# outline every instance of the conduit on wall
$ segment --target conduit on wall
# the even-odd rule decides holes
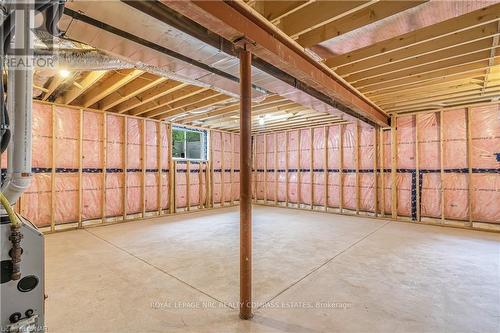
[[[482,106],[458,108],[396,117],[395,129],[377,129],[361,123],[334,125],[254,135],[254,187],[253,191],[255,202],[289,207],[330,210],[342,213],[346,212],[388,216],[416,221],[427,221],[446,224],[457,220],[462,225],[473,226],[473,222],[500,223],[500,117],[500,104],[491,104]],[[397,146],[392,146],[392,137],[396,138]]]
[[[54,231],[56,227],[81,226],[92,223],[144,217],[187,210],[212,207],[218,205],[230,205],[237,201],[239,192],[238,169],[239,158],[238,135],[219,131],[211,133],[214,139],[208,153],[216,157],[214,163],[223,165],[212,170],[210,161],[191,162],[173,161],[170,157],[170,138],[171,124],[159,121],[44,103],[34,102],[33,107],[33,184],[22,197],[16,209],[39,227],[47,227]],[[225,192],[223,201],[211,194],[211,188],[218,188]],[[220,179],[222,174],[226,186],[221,186],[215,180],[212,185],[211,180]],[[220,137],[224,138],[224,154],[221,154]],[[175,197],[175,205],[170,206]],[[170,174],[172,167],[176,172]]]

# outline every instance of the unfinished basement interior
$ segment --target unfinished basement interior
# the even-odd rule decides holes
[[[1,245],[1,332],[250,332],[255,333],[500,332],[500,0],[270,0],[109,0],[1,0],[2,18],[0,117],[1,154],[0,235]]]

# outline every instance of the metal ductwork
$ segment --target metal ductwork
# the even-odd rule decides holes
[[[228,90],[216,84],[210,79],[201,80],[197,79],[193,79],[185,75],[172,71],[167,68],[163,68],[140,62],[133,63],[123,58],[109,55],[99,51],[95,50],[73,49],[75,50],[60,50],[55,53],[51,51],[41,49],[36,51],[35,56],[40,58],[42,64],[50,64],[50,70],[45,66],[40,70],[35,73],[34,80],[35,87],[43,87],[49,78],[57,74],[57,69],[62,68],[74,71],[120,70],[121,69],[134,68],[163,77],[197,86],[210,88],[224,94],[234,97],[239,97],[232,90]],[[267,96],[267,92],[262,90],[260,95],[255,96],[254,101],[259,101],[263,99]],[[34,98],[42,94],[42,90],[34,88]]]
[[[64,36],[91,46],[131,62],[146,64],[155,68],[168,69],[169,72],[182,77],[188,77],[198,83],[208,84],[212,89],[220,91],[232,96],[239,96],[239,61],[237,57],[225,52],[222,43],[218,48],[213,45],[208,44],[170,25],[136,9],[123,2],[114,1],[101,3],[98,8],[87,2],[72,2],[67,4],[65,12],[59,24],[60,29],[64,31]],[[286,82],[254,67],[252,71],[252,97],[254,101],[264,98],[267,92],[275,93],[311,109],[336,115],[344,119],[355,119],[334,106],[297,88],[297,82],[290,76]],[[121,17],[131,18],[124,22]]]

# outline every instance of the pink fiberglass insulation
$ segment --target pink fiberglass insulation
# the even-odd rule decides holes
[[[398,216],[403,216],[407,217],[411,216],[412,212],[412,173],[397,173],[396,181],[397,191],[397,210]]]
[[[23,194],[21,209],[21,214],[39,227],[48,226],[51,224],[51,175],[46,173],[35,173],[33,176],[31,187]]]
[[[124,122],[125,118],[118,116],[109,115],[105,118],[107,118],[106,130],[107,134],[106,151],[106,167],[110,169],[123,169],[124,165],[124,154],[123,156],[124,148],[123,149],[124,141]]]
[[[102,217],[102,186],[103,178],[102,174],[98,173],[83,173],[82,176],[82,212],[81,212],[83,220],[90,219],[96,219]]]
[[[199,205],[203,203],[205,199],[205,179],[204,175],[205,163],[191,163],[190,166],[190,202],[191,206]]]
[[[134,118],[128,118],[127,121],[127,168],[129,173],[142,168],[141,144],[143,132],[142,129],[142,120]]]
[[[145,141],[146,165],[146,170],[156,169],[157,173],[158,165],[158,135],[159,123],[152,121],[145,120],[146,128],[145,135],[146,133]]]
[[[356,175],[353,171],[356,167],[355,144],[356,146],[356,125],[354,124],[343,125],[342,147],[343,151],[343,164],[342,168],[344,172],[343,175],[343,208],[352,209],[356,209]]]
[[[162,180],[162,207],[167,209],[169,172],[167,125],[152,121],[100,113],[34,103],[33,112],[33,183],[21,200],[20,212],[39,226],[49,226],[52,220],[57,224],[79,221],[79,206],[83,220],[101,218],[103,213],[103,168],[106,167],[104,215],[109,217],[123,215],[125,201],[127,214],[141,213],[143,201],[148,212],[158,210],[158,188],[160,176]],[[398,215],[415,218],[416,207],[420,204],[421,216],[439,218],[441,214],[441,169],[440,132],[442,132],[443,160],[444,218],[467,221],[469,217],[469,187],[471,191],[472,221],[500,223],[500,195],[499,154],[500,110],[498,104],[467,108],[461,108],[397,118],[397,175]],[[342,190],[344,208],[355,210],[359,199],[359,210],[374,211],[375,181],[373,172],[375,135],[372,127],[361,125],[349,124],[327,126],[327,162],[325,166],[325,128],[291,130],[253,137],[256,151],[254,179],[258,198],[306,204],[324,205],[325,199],[325,180],[327,184],[329,207],[340,207],[339,197]],[[237,134],[213,132],[211,136],[211,161],[214,172],[212,176],[214,202],[237,200],[239,193],[239,138]],[[379,168],[384,170],[384,190],[379,192],[379,200],[384,198],[386,215],[391,213],[391,132],[383,131],[383,153]],[[204,202],[206,194],[206,164],[191,162],[190,167],[190,204],[194,206]],[[178,161],[174,174],[176,182],[176,205],[181,208],[187,206],[187,163]],[[470,162],[467,157],[467,117],[471,135]],[[417,166],[420,174],[420,202],[416,202],[417,184]],[[357,198],[355,170],[359,166],[359,198]],[[124,167],[127,166],[127,193],[124,201]],[[356,134],[359,139],[359,161],[355,161]],[[343,177],[343,188],[339,189],[341,168]],[[340,166],[340,145],[343,152],[343,165]],[[418,162],[415,141],[418,132]],[[104,132],[106,136],[105,155],[103,151]],[[52,165],[55,175],[52,189]],[[53,217],[51,213],[52,202],[55,208]],[[124,164],[124,148],[128,156]],[[161,165],[157,164],[161,149]],[[124,132],[128,144],[124,147]],[[143,182],[146,190],[143,199]],[[80,143],[80,120],[82,130]],[[53,130],[57,138],[52,139]],[[81,179],[78,172],[82,168]]]
[[[200,202],[201,189],[199,179],[200,164],[196,163],[190,163],[189,168],[189,182],[190,188],[189,193],[190,205],[193,206],[198,205]]]
[[[124,202],[123,198],[124,192],[124,144],[125,140],[124,135],[124,131],[125,117],[111,115],[107,114],[106,119],[106,167],[108,170],[106,177],[106,188],[105,192],[106,198],[106,206],[105,208],[106,216],[118,216],[124,214]]]
[[[467,158],[467,134],[466,123],[467,115],[465,109],[443,111],[443,118],[441,122],[443,134],[443,167],[445,171],[443,180],[444,194],[444,216],[448,219],[464,220],[468,218],[468,177],[467,173],[450,172],[448,171],[464,169],[468,167]]]
[[[256,172],[255,176],[256,196],[257,200],[263,200],[265,196],[264,192],[265,188],[264,169],[265,169],[264,146],[264,135],[257,135],[255,138],[255,166]]]
[[[363,173],[365,172],[359,174],[360,209],[361,211],[370,212],[375,212],[375,179],[373,173]]]
[[[221,132],[212,132],[210,140],[211,140],[211,147],[212,167],[213,171],[212,178],[212,199],[214,203],[221,203],[222,189],[222,171],[222,150],[221,152],[222,144],[222,137]]]
[[[399,216],[411,216],[412,210],[412,176],[416,167],[415,158],[416,146],[415,142],[416,138],[416,125],[414,116],[397,117],[397,146],[398,150],[397,157],[397,167],[398,171],[397,176],[397,198],[398,202],[397,207]]]
[[[104,163],[102,150],[103,140],[104,114],[87,111],[83,111],[82,140],[82,166],[84,171],[82,177],[82,219],[94,219],[102,217],[102,197],[103,175],[100,171]]]
[[[405,169],[415,169],[415,140],[416,136],[415,127],[415,121],[414,116],[402,116],[397,118],[397,146],[398,150],[397,159],[397,167]]]
[[[299,203],[298,192],[298,175],[299,163],[298,165],[299,157],[299,130],[293,130],[288,132],[288,201],[291,203]]]
[[[201,180],[200,195],[200,203],[205,206],[207,199],[207,195],[208,191],[207,184],[207,175],[210,171],[207,163],[201,163],[200,165],[201,171],[200,182]],[[238,188],[238,198],[239,196],[239,186]]]
[[[158,163],[159,133],[159,123],[157,122],[145,120],[145,155],[146,180],[145,185],[145,201],[146,211],[153,211],[158,210],[158,193],[159,175],[158,171],[159,167]]]
[[[55,208],[55,223],[59,224],[78,221],[79,216],[78,207],[78,173],[57,173],[55,176],[55,198],[54,202]]]
[[[142,212],[144,202],[146,211],[156,211],[159,207],[159,181],[161,177],[161,208],[168,209],[169,195],[169,160],[167,129],[167,124],[154,121],[65,107],[33,103],[33,184],[23,196],[20,209],[24,215],[38,225],[47,227],[53,221],[57,224],[75,222],[80,219],[84,220],[120,216]],[[225,185],[224,189],[225,203],[239,198],[239,138],[237,134],[224,133],[224,154],[222,154],[221,132],[214,132],[212,139],[214,145],[212,160],[216,170],[214,177],[215,200],[221,200],[221,175],[224,175]],[[200,165],[193,162],[191,166],[190,181],[190,201],[193,206],[205,202],[207,173],[205,162]],[[185,165],[180,161],[177,166],[182,172],[174,172],[178,186],[176,190],[178,208],[187,204],[187,193]],[[124,185],[125,178],[127,182],[127,194]],[[6,165],[6,153],[2,161]],[[52,217],[51,209],[53,205],[55,209]],[[52,135],[53,129],[56,136],[54,141]],[[104,146],[104,134],[107,140]],[[233,172],[231,186],[231,168]],[[55,175],[52,183],[52,171]],[[106,204],[103,210],[103,198]],[[124,171],[127,167],[126,179]],[[217,184],[219,190],[217,198]],[[52,199],[52,190],[55,194]]]
[[[166,209],[169,208],[169,197],[170,195],[168,182],[169,184],[169,177],[168,173],[163,173],[161,174],[162,188],[161,203],[162,209]]]
[[[310,169],[311,165],[311,129],[302,129],[299,136],[300,142],[300,163],[299,167],[300,191],[300,203],[305,204],[311,204],[311,197],[312,191],[311,187],[312,181],[312,173]]]
[[[251,149],[252,162],[251,167],[252,173],[251,184],[252,200],[256,200],[256,190],[257,192],[256,177],[257,173],[256,166],[256,159],[254,153],[256,148],[255,145],[256,147],[255,139],[256,141],[256,136],[252,136],[251,140],[251,144],[252,150]]]
[[[375,129],[371,126],[360,124],[359,129],[359,181],[360,209],[361,211],[375,212],[375,175],[374,171],[375,149]]]
[[[32,143],[33,147],[32,152],[32,165],[34,170],[41,169],[51,170],[52,164],[52,107],[45,104],[33,103],[32,128],[33,128]],[[21,212],[26,218],[34,223],[38,226],[46,226],[51,224],[51,202],[52,198],[51,191],[51,176],[50,171],[47,173],[34,173],[31,187],[23,194],[23,198],[21,202]],[[6,167],[6,160],[7,154],[2,154],[2,167]]]
[[[223,184],[224,188],[223,195],[224,196],[223,201],[226,203],[230,202],[232,194],[231,187],[231,171],[233,158],[232,153],[232,137],[231,133],[222,132],[223,145],[223,168],[222,172],[223,176]]]
[[[325,201],[325,186],[324,186],[326,178],[325,177],[326,172],[328,172],[327,167],[325,164],[325,132],[324,128],[314,128],[313,131],[313,199],[315,205],[324,205]]]
[[[142,188],[142,174],[139,172],[127,172],[127,180],[126,203],[126,208],[127,214],[134,214],[142,212],[142,200],[141,196]]]
[[[124,178],[123,173],[108,173],[106,176],[106,216],[111,217],[120,216],[124,214],[124,207],[123,203],[124,191]]]
[[[391,163],[392,137],[390,131],[383,131],[382,138],[383,142],[382,153],[383,151],[382,167],[384,170],[383,180],[383,191],[379,192],[384,199],[384,214],[391,214],[392,207],[391,200],[391,171]]]
[[[471,157],[470,166],[467,157],[467,109],[461,108],[432,113],[397,117],[397,164],[392,165],[392,134],[390,130],[382,131],[382,155],[377,166],[379,170],[378,185],[383,190],[378,190],[380,209],[390,216],[392,209],[392,167],[396,167],[397,215],[415,220],[419,208],[422,217],[441,218],[441,182],[444,190],[444,218],[454,220],[469,220],[469,187],[471,187],[472,221],[500,223],[500,176],[498,172],[500,168],[500,106],[496,104],[469,108],[471,143],[470,151]],[[324,127],[313,128],[312,156],[314,205],[324,205],[325,181],[327,181],[329,207],[340,207],[340,190],[343,196],[343,208],[356,209],[358,200],[361,211],[375,212],[376,182],[374,172],[374,161],[377,150],[375,146],[376,138],[374,128],[361,123],[356,133],[356,124],[328,126],[327,154],[329,162],[324,166]],[[285,172],[278,172],[278,201],[288,201],[292,203],[311,204],[310,159],[311,155],[310,128],[268,134],[267,159],[268,185],[274,182],[273,169],[286,171],[288,162],[288,180]],[[263,199],[263,179],[261,175],[265,167],[264,163],[263,134],[256,137],[256,176],[260,185],[258,199]],[[274,134],[279,142],[286,142],[288,137],[288,152],[282,144],[277,147],[278,166],[273,164]],[[359,195],[357,199],[356,170],[359,166]],[[274,188],[272,184],[268,189],[268,199],[273,200]],[[359,139],[359,161],[356,160],[356,134]],[[441,162],[441,131],[443,139],[443,158]],[[340,146],[342,146],[343,163],[340,167]],[[342,189],[340,189],[340,170],[342,170]],[[324,168],[328,169],[327,180],[324,174]],[[443,180],[441,181],[441,163],[443,169]],[[339,132],[342,127],[342,140]]]
[[[82,127],[83,131],[82,136],[82,149],[83,157],[82,155],[83,168],[102,168],[103,164],[104,164],[102,151],[103,139],[103,123],[104,119],[103,114],[87,111],[83,111],[83,123]]]
[[[266,150],[266,154],[265,159],[266,179],[265,179],[267,191],[266,195],[266,199],[271,201],[275,201],[275,183],[276,185],[275,178],[276,175],[275,170],[275,139],[274,134],[265,134]]]
[[[158,210],[158,185],[159,181],[158,180],[159,176],[158,172],[146,172],[145,192],[145,209],[149,212]]]
[[[416,123],[418,135],[418,161],[421,177],[421,186],[420,203],[421,211],[420,215],[423,217],[432,217],[439,218],[441,215],[441,199],[440,152],[440,126],[439,113],[428,113],[416,116]]]
[[[500,170],[500,104],[481,107],[470,108],[471,132],[471,165],[473,169],[480,171],[472,173],[472,219],[475,220],[500,223],[500,173],[497,172]]]
[[[49,105],[33,103],[32,116],[32,164],[34,168],[50,168],[52,164],[52,107]],[[3,156],[7,156],[7,154],[3,154]]]
[[[175,172],[175,200],[176,208],[181,208],[187,206],[187,164],[182,162],[177,162]]]
[[[240,138],[239,134],[233,134],[233,165],[234,169],[233,176],[232,190],[231,188],[232,197],[234,201],[238,201],[240,195],[239,190],[240,192]],[[204,173],[204,177],[206,177],[206,173]]]
[[[212,185],[213,183],[212,190],[212,197],[213,203],[220,203],[221,201],[221,193],[222,195],[221,188],[221,174],[220,172],[216,172],[214,168],[214,171],[212,175]]]
[[[487,173],[482,174],[476,173],[472,175],[472,216],[473,220],[487,222],[500,223],[500,178],[499,174]]]
[[[278,171],[278,187],[277,200],[280,202],[286,202],[286,166],[287,153],[286,150],[286,132],[279,132],[276,139],[278,144],[277,145],[277,155],[278,163],[277,167]]]
[[[340,138],[341,126],[329,126],[327,136],[328,136],[327,145],[327,149],[328,159],[327,163],[328,169],[328,198],[327,202],[329,207],[340,207],[340,175],[339,170],[341,169],[340,160],[340,149],[341,143]]]
[[[167,124],[161,123],[160,127],[161,139],[160,143],[161,145],[161,187],[162,185],[161,194],[161,205],[162,209],[167,209],[169,206],[169,179],[168,175],[169,169],[169,156],[170,152],[168,150]]]
[[[134,118],[129,118],[127,121],[127,189],[126,197],[127,205],[127,214],[134,214],[142,211],[142,188],[141,184],[142,178],[142,167],[141,144],[143,132],[142,125],[142,120]]]
[[[80,111],[75,109],[56,106],[55,109],[55,120],[54,129],[56,138],[55,153],[55,163],[57,168],[75,169],[79,167],[79,143],[80,121]]]
[[[80,159],[79,155],[80,110],[56,106],[54,116],[55,120],[54,129],[56,138],[55,143],[55,169],[63,172],[56,173],[55,179],[55,205],[54,219],[56,224],[59,224],[77,221],[79,216],[78,205],[79,200],[78,179],[78,171]]]

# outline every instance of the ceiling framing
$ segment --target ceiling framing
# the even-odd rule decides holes
[[[53,76],[47,83],[39,99],[77,107],[97,109],[115,113],[125,114],[163,120],[168,120],[187,125],[195,125],[199,127],[239,131],[239,102],[235,98],[205,87],[195,86],[172,80],[139,70],[133,69],[121,69],[119,70],[83,72],[72,73],[71,77],[63,78],[58,75]],[[261,101],[253,104],[253,127],[255,132],[274,129],[287,124],[295,126],[299,122],[328,123],[342,121],[339,117],[309,109],[277,95],[272,95]],[[264,119],[265,125],[260,125],[260,117]]]
[[[490,2],[488,6],[426,25],[420,22],[418,28],[397,34],[398,25],[384,26],[388,19],[398,18],[400,23],[411,24],[412,20],[429,21],[416,15],[433,5],[433,1],[253,1],[244,1],[272,24],[309,52],[321,54],[320,61],[367,98],[376,106],[389,115],[442,109],[444,107],[494,101],[500,100],[500,3]],[[93,108],[110,112],[166,120],[188,125],[233,131],[239,130],[239,104],[237,98],[209,88],[176,81],[137,69],[128,69],[73,72],[67,79],[55,74],[41,87],[37,87],[41,92],[39,99],[85,108]],[[269,94],[264,100],[252,103],[254,133],[314,125],[345,122],[342,118],[310,109],[278,95]],[[392,30],[393,37],[339,54],[327,48],[344,34],[371,32],[375,25]]]
[[[377,22],[381,28],[397,30],[399,26],[384,24],[384,20],[393,15],[399,15],[399,24],[411,25],[413,21],[433,21],[423,14],[437,4],[431,1],[249,1],[248,4],[303,47],[318,50],[328,55],[321,61],[388,114],[432,110],[450,106],[492,101],[500,97],[500,4],[490,1],[488,6],[468,13],[410,31],[343,54],[329,53],[328,46],[340,36],[356,29],[361,33],[370,32],[371,24]]]

